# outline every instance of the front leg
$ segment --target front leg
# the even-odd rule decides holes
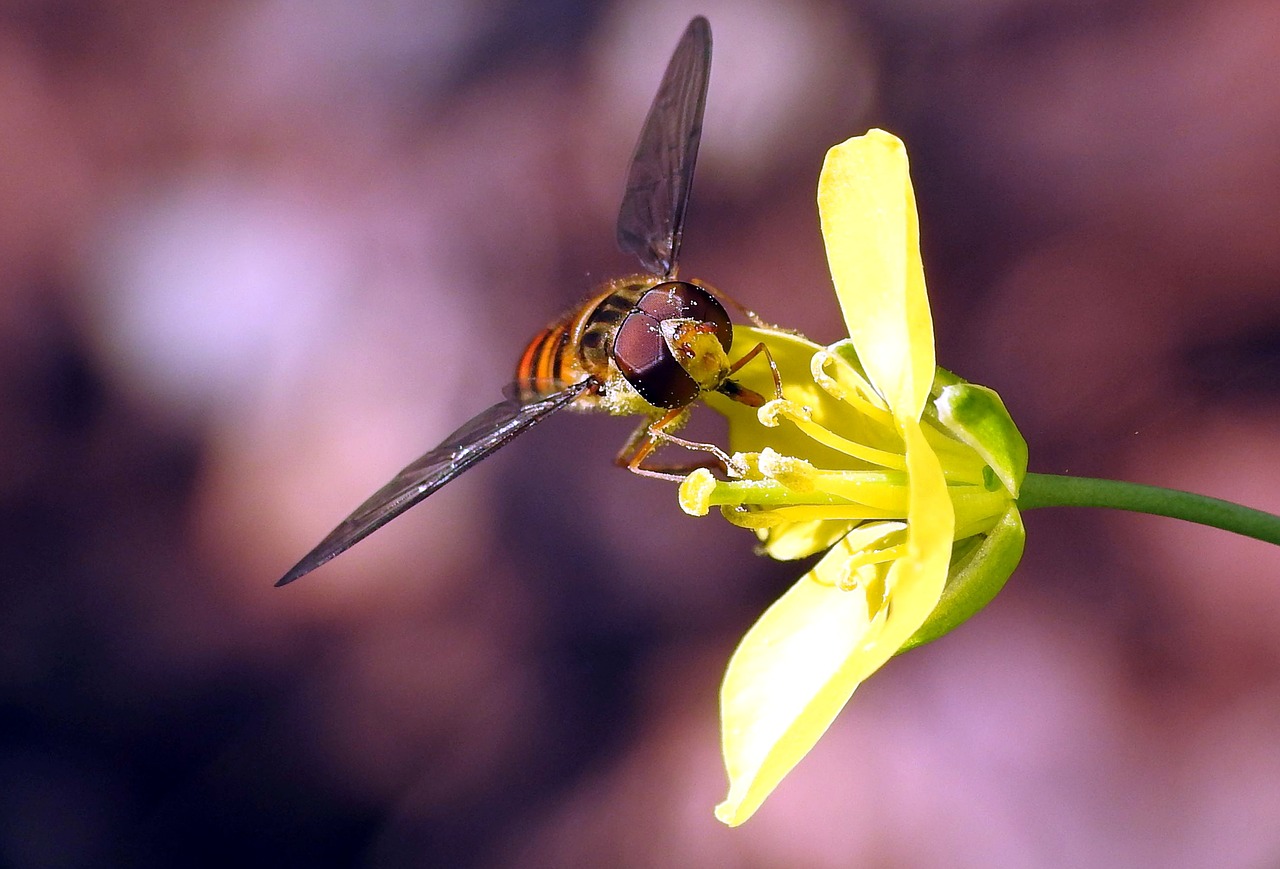
[[[688,411],[687,407],[671,409],[658,419],[644,422],[634,431],[615,459],[615,464],[643,476],[680,482],[687,474],[699,468],[706,468],[725,472],[732,467],[731,458],[716,445],[685,440],[669,433],[668,429],[678,428]],[[712,457],[700,461],[676,465],[645,466],[641,463],[659,446],[667,441],[691,450],[711,453]]]

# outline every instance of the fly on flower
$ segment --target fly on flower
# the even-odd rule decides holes
[[[521,357],[506,400],[480,413],[378,490],[283,576],[276,585],[288,584],[329,561],[553,413],[567,407],[646,417],[616,457],[616,463],[638,474],[679,479],[678,475],[644,464],[657,446],[666,441],[712,453],[712,463],[729,461],[717,448],[680,439],[672,434],[686,419],[691,404],[702,395],[713,392],[754,408],[765,403],[761,394],[741,386],[730,376],[764,349],[763,343],[730,363],[733,327],[716,291],[697,281],[676,280],[678,254],[699,143],[710,69],[711,38],[708,20],[698,16],[689,23],[670,60],[644,124],[632,158],[617,224],[618,246],[637,257],[646,272],[605,282],[592,296],[534,337]]]

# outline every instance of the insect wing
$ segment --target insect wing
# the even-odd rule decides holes
[[[565,407],[595,383],[587,379],[534,402],[524,402],[512,397],[482,412],[452,434],[441,444],[405,468],[361,505],[276,583],[277,587],[290,583],[320,566],[360,541],[520,434],[552,413]]]
[[[711,36],[708,21],[699,15],[690,22],[672,56],[643,127],[633,155],[617,225],[618,247],[637,256],[649,272],[669,278],[674,272],[701,134],[711,60]]]

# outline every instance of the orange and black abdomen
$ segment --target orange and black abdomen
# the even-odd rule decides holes
[[[516,384],[521,400],[528,401],[556,392],[573,382],[573,374],[577,373],[580,380],[585,372],[576,371],[577,351],[571,345],[572,324],[578,312],[577,311],[549,326],[536,335],[526,348],[518,364],[516,372]]]
[[[589,376],[603,384],[610,376],[610,354],[615,333],[643,293],[657,282],[657,278],[634,276],[612,281],[598,293],[537,334],[527,346],[517,366],[515,381],[521,399],[527,401],[552,394]]]

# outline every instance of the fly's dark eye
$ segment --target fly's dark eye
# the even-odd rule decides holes
[[[719,341],[727,352],[732,342],[732,327],[727,314],[717,300],[705,289],[687,282],[667,281],[656,285],[644,293],[616,331],[613,348],[613,359],[621,373],[643,398],[655,407],[674,408],[690,404],[699,394],[699,386],[673,355],[661,333],[661,322],[672,319],[683,319],[711,325]]]
[[[712,294],[700,286],[682,281],[669,281],[658,284],[645,293],[637,303],[636,307],[650,314],[659,321],[675,318],[692,320],[712,325],[719,341],[727,352],[731,347],[732,339],[732,324],[724,308]]]
[[[659,319],[638,307],[630,312],[615,333],[613,349],[613,360],[624,377],[646,401],[655,406],[668,409],[688,405],[698,396],[699,387],[670,351],[661,333]]]

